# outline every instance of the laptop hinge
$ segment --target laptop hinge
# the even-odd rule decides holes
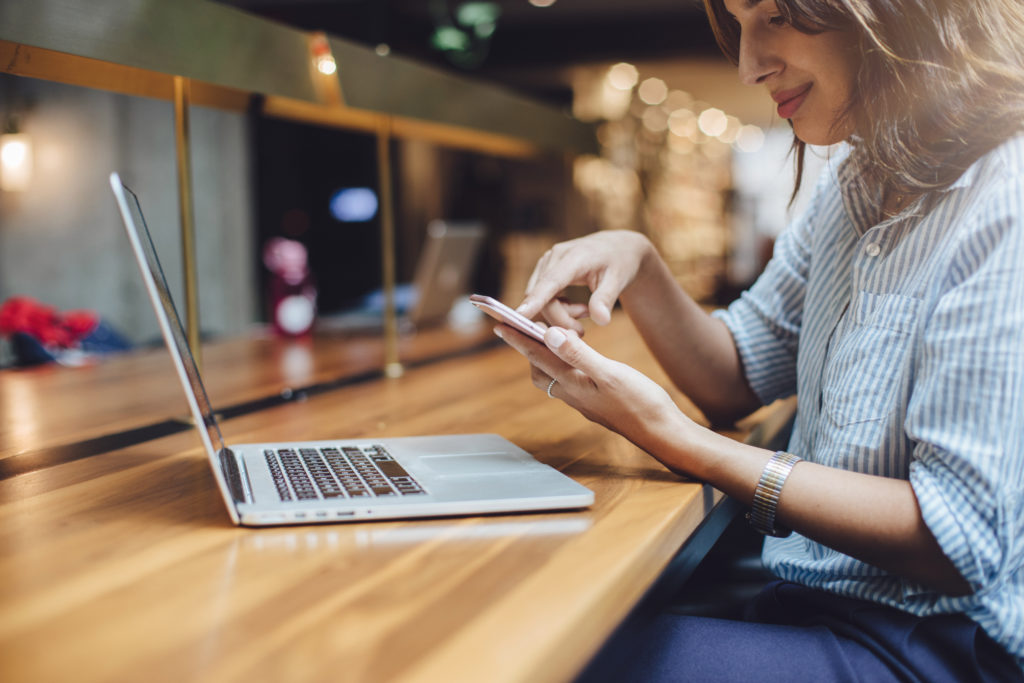
[[[236,503],[243,503],[248,501],[246,494],[247,488],[243,473],[240,468],[238,460],[232,450],[225,447],[220,450],[221,468],[223,473],[232,497]]]

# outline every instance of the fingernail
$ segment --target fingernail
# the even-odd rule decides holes
[[[496,327],[494,329],[493,327],[493,332],[498,338],[503,339],[503,336],[501,331]]]
[[[546,336],[546,341],[550,347],[558,349],[566,340],[566,335],[558,329],[550,329]]]

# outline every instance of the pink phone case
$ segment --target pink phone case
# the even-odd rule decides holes
[[[497,300],[485,295],[473,294],[469,298],[473,304],[496,320],[505,323],[531,337],[543,343],[544,328]]]

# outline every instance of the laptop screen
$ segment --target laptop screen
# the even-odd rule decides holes
[[[208,397],[201,380],[197,366],[188,344],[186,335],[175,306],[137,197],[129,188],[121,184],[132,223],[135,227],[148,269],[156,288],[174,346],[171,350],[179,359],[202,417],[210,443],[216,452],[220,453],[224,449],[225,445],[214,416]]]

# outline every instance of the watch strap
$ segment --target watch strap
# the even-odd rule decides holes
[[[777,451],[765,466],[755,491],[751,509],[747,516],[748,521],[754,529],[763,534],[775,537],[784,537],[790,534],[792,530],[776,525],[775,520],[776,512],[782,488],[792,469],[802,458],[784,451]]]

